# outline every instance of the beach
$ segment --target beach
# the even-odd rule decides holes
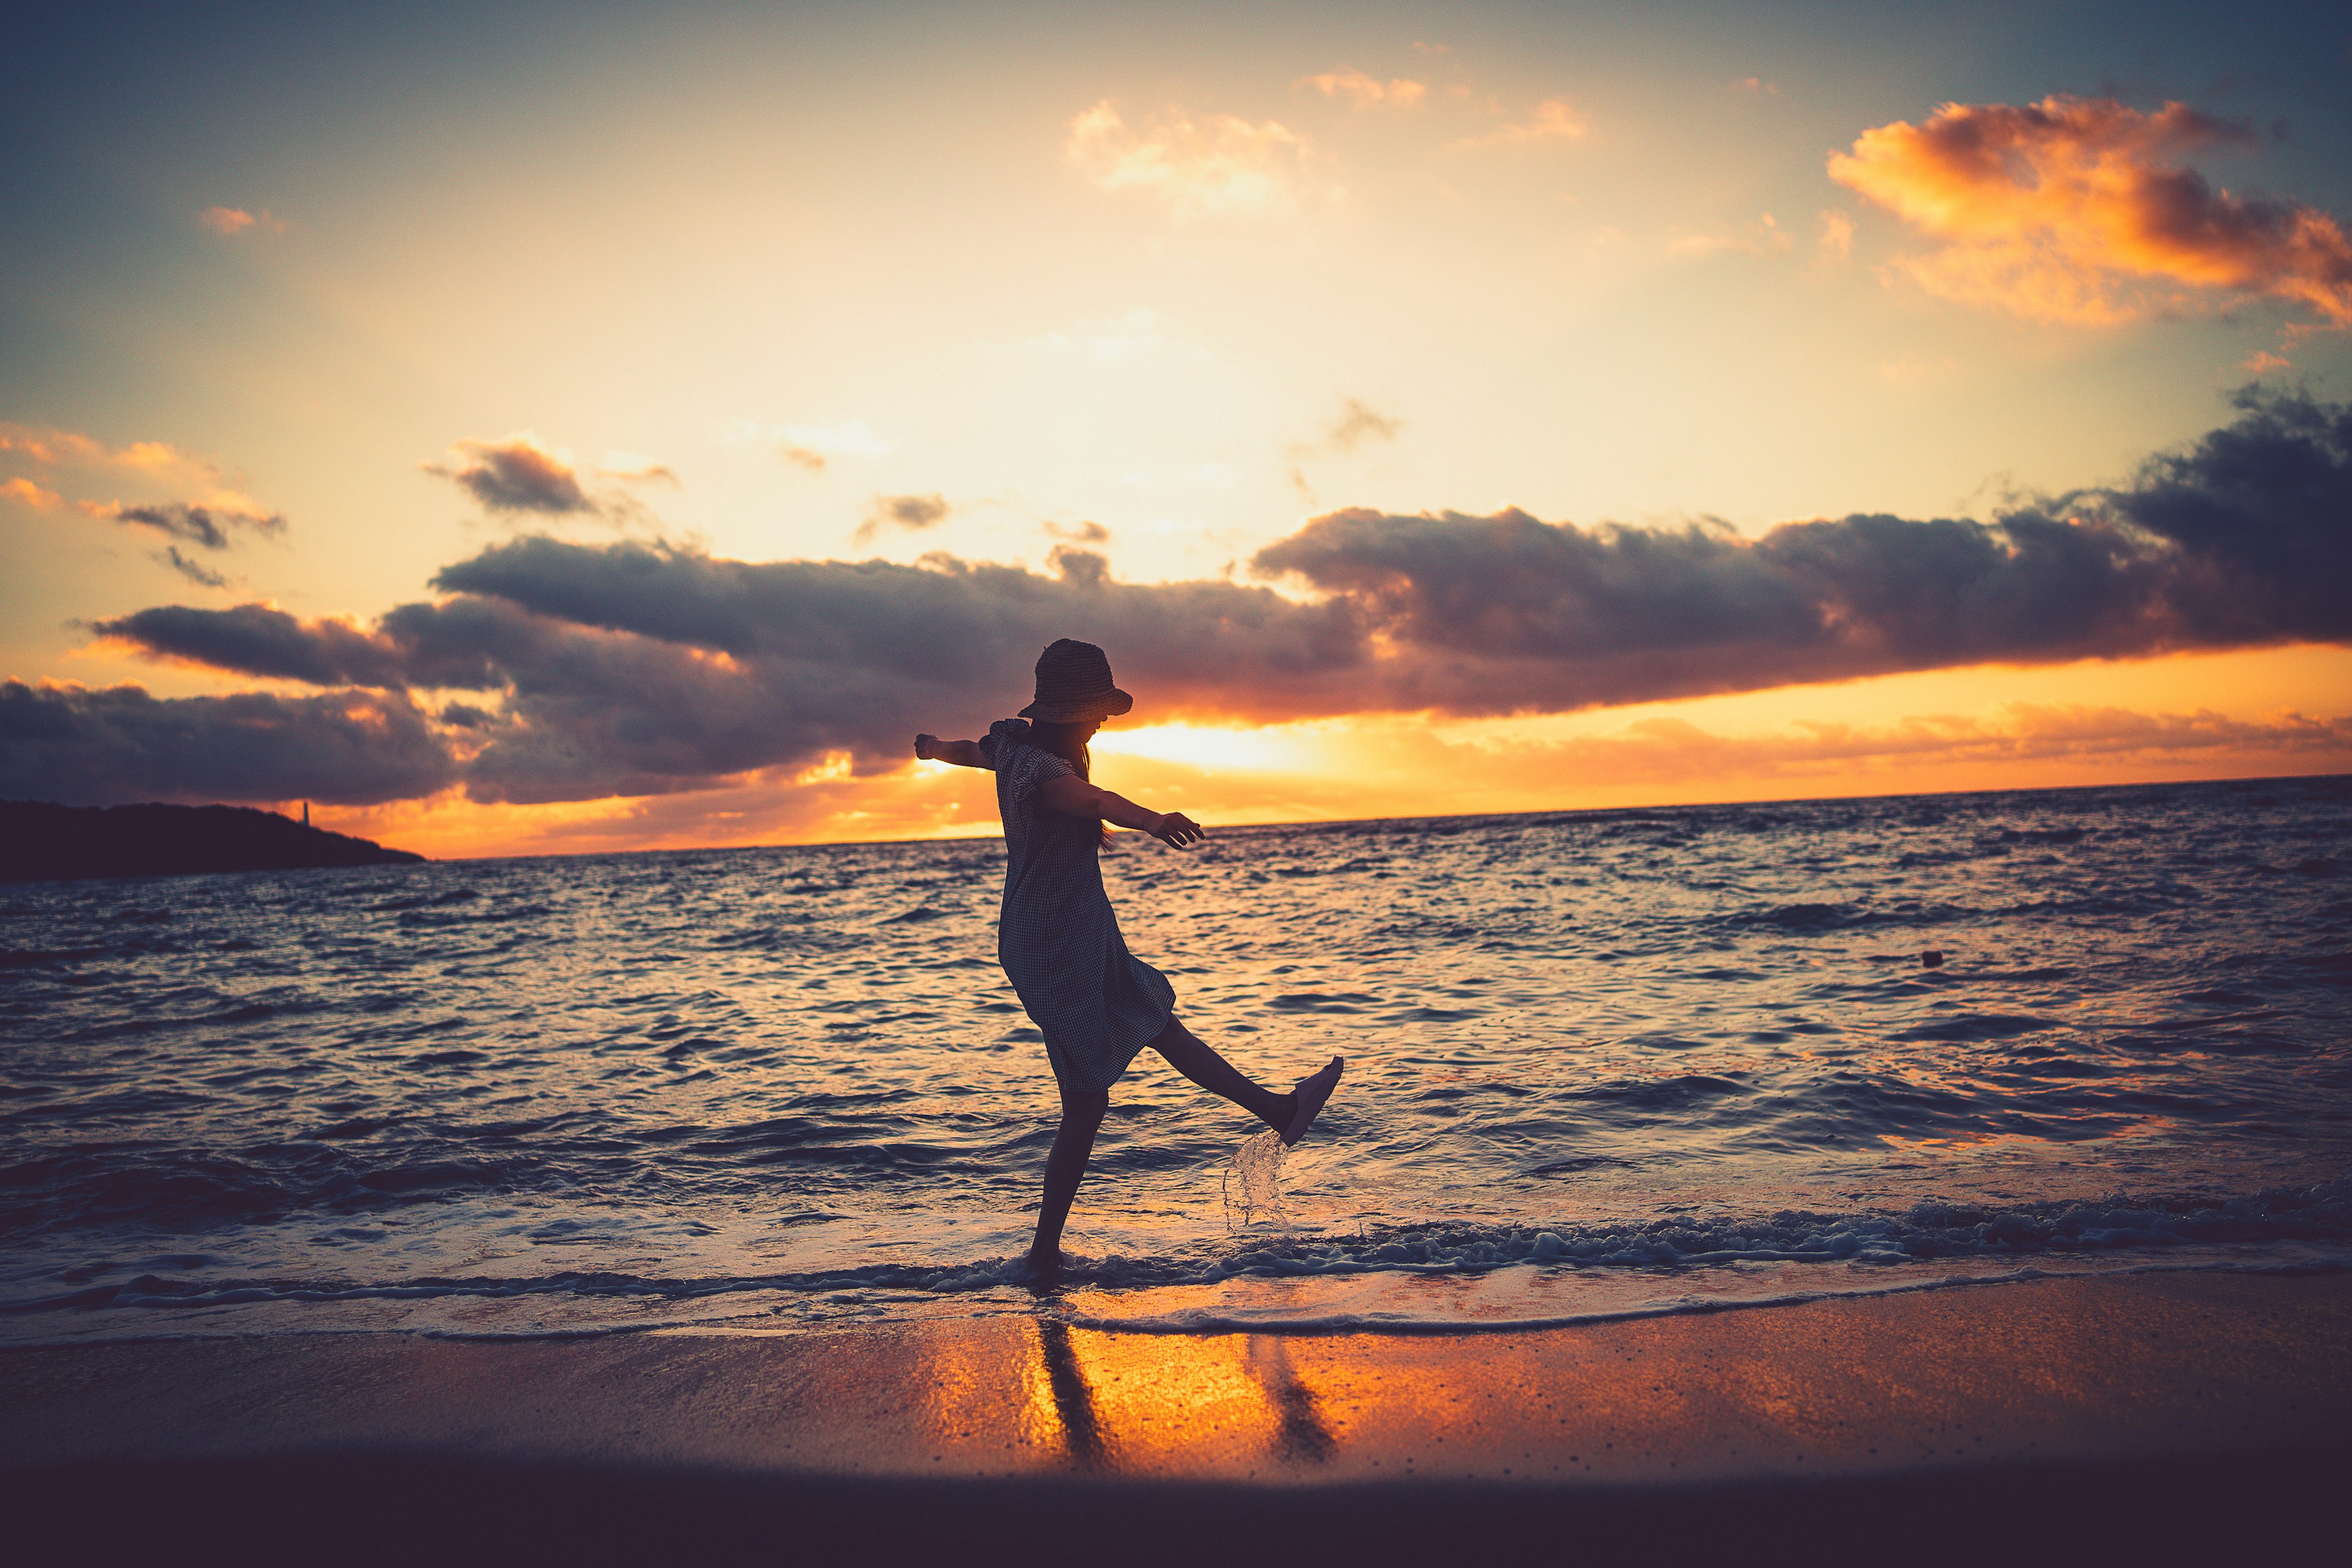
[[[197,1539],[236,1540],[248,1556],[446,1554],[613,1560],[658,1550],[757,1550],[789,1562],[1085,1557],[1098,1562],[1434,1561],[1458,1550],[1543,1546],[1563,1560],[1601,1543],[1650,1542],[1651,1554],[1776,1539],[1831,1560],[1884,1551],[1897,1529],[1914,1557],[2007,1544],[2031,1557],[2064,1541],[2175,1546],[2254,1518],[2272,1534],[2317,1520],[2352,1448],[2352,1276],[2155,1272],[1958,1287],[1501,1332],[1192,1335],[1100,1332],[1041,1315],[908,1321],[842,1331],[468,1340],[376,1333],[252,1336],[16,1349],[0,1355],[0,1464],[16,1534],[108,1558]]]

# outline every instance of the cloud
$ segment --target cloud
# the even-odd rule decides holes
[[[1352,452],[1367,442],[1389,442],[1395,438],[1402,427],[1402,420],[1382,413],[1351,396],[1343,400],[1341,410],[1326,433],[1328,450]]]
[[[1948,104],[1918,126],[1898,121],[1870,130],[1827,165],[1832,178],[1900,216],[1942,247],[1896,265],[1934,295],[2043,321],[2104,326],[2200,300],[2264,295],[2308,307],[2336,325],[2352,325],[2352,247],[2334,217],[2306,205],[2217,191],[2179,159],[2216,145],[2252,142],[2252,132],[2171,102],[2150,114],[2111,100],[2053,97],[2029,106]]]
[[[1064,159],[1105,191],[1142,190],[1160,197],[1179,218],[1233,215],[1279,216],[1337,194],[1313,177],[1314,153],[1307,141],[1275,121],[1257,124],[1231,115],[1213,114],[1196,119],[1173,108],[1144,128],[1129,128],[1108,99],[1072,118],[1064,143]]]
[[[1751,540],[1717,526],[1651,529],[1547,523],[1515,510],[1486,516],[1332,511],[1259,553],[1255,566],[1313,594],[1311,600],[1229,581],[1122,584],[1096,552],[1058,547],[1050,574],[929,556],[924,563],[730,561],[674,545],[515,538],[444,569],[432,583],[439,599],[400,605],[372,626],[298,618],[267,605],[146,609],[92,628],[146,654],[411,703],[421,691],[470,691],[465,723],[415,721],[446,757],[441,774],[478,801],[562,801],[698,790],[773,769],[781,781],[845,753],[859,773],[895,766],[915,730],[975,729],[1018,703],[1038,648],[1065,635],[1105,645],[1147,723],[1181,718],[1265,723],[1375,712],[1482,715],[1554,711],[1956,666],[2045,663],[2299,642],[2352,642],[2352,406],[2248,391],[2234,421],[2191,447],[2151,459],[2125,486],[2028,501],[1989,521],[1865,514],[1788,523]],[[257,784],[249,799],[322,792]]]
[[[0,681],[0,798],[56,800],[97,805],[147,801],[273,801],[303,798],[339,804],[367,804],[433,794],[453,782],[455,764],[415,706],[400,693],[347,691],[292,698],[263,693],[161,700],[132,687],[100,689]]]
[[[868,514],[856,531],[856,538],[862,542],[869,539],[886,526],[919,531],[937,525],[950,515],[952,509],[941,495],[934,494],[877,495]]]
[[[91,624],[93,635],[136,647],[151,657],[323,686],[353,685],[381,689],[473,684],[450,679],[392,633],[366,633],[347,621],[331,618],[304,622],[270,605],[247,605],[221,611],[163,605]]]
[[[139,502],[76,500],[71,504],[84,516],[142,529],[174,542],[152,556],[189,581],[206,587],[226,587],[229,578],[183,553],[177,544],[187,542],[215,552],[230,547],[236,533],[278,534],[286,531],[286,519],[224,484],[218,466],[163,442],[139,441],[119,448],[76,431],[0,423],[0,451],[48,473],[102,472],[155,480],[190,482],[202,488],[201,499]],[[21,476],[0,479],[0,497],[42,512],[58,510],[67,501],[61,491]]]
[[[1817,247],[1820,259],[1825,262],[1843,262],[1851,258],[1856,225],[1851,215],[1840,209],[1826,209],[1820,214]]]
[[[1099,555],[1069,550],[1049,577],[1011,567],[801,562],[751,563],[635,542],[582,547],[541,536],[495,547],[439,574],[443,601],[400,605],[369,629],[337,621],[303,621],[264,605],[215,611],[173,605],[98,624],[97,633],[150,654],[267,678],[391,692],[457,689],[488,694],[461,734],[445,733],[451,773],[477,801],[539,802],[688,791],[762,769],[801,770],[843,752],[864,769],[898,763],[908,733],[953,723],[980,724],[1017,705],[1039,648],[1060,635],[1109,641],[1126,668],[1152,672],[1160,704],[1216,706],[1235,672],[1294,671],[1309,682],[1342,670],[1355,655],[1340,615],[1229,583],[1137,585],[1112,582]],[[1343,691],[1326,684],[1305,710],[1328,711]]]
[[[877,437],[863,421],[851,420],[830,424],[787,424],[765,426],[751,420],[736,420],[728,428],[727,438],[731,443],[755,442],[769,446],[790,461],[813,472],[823,471],[833,458],[877,458],[891,449],[889,444]]]
[[[0,453],[12,453],[47,468],[117,469],[209,480],[218,478],[217,466],[185,453],[167,443],[142,440],[117,448],[85,434],[57,428],[0,423]]]
[[[520,431],[496,441],[461,440],[453,444],[446,459],[421,465],[425,471],[450,479],[492,511],[556,516],[594,512],[599,509],[583,489],[570,451],[543,444],[533,432]]]
[[[1099,588],[1111,582],[1108,559],[1100,553],[1064,544],[1055,546],[1049,553],[1049,562],[1062,583],[1083,588]]]
[[[601,477],[625,484],[663,483],[676,488],[682,483],[674,469],[652,456],[626,450],[609,450],[595,470]]]
[[[62,499],[58,492],[47,489],[29,479],[19,477],[0,481],[0,497],[35,510],[52,510],[61,504]]]
[[[1391,701],[1454,710],[1538,711],[1962,665],[2144,656],[2180,648],[2352,640],[2352,408],[2249,392],[2240,419],[2188,451],[2153,459],[2127,488],[2040,500],[1985,522],[1867,515],[1785,524],[1751,542],[1716,526],[1653,530],[1547,524],[1516,510],[1486,517],[1333,512],[1257,555],[1259,571],[1289,574],[1349,611],[1351,623],[1413,656],[1391,661]]]
[[[1304,494],[1312,495],[1303,466],[1310,458],[1351,455],[1369,444],[1393,442],[1404,426],[1402,421],[1351,396],[1343,398],[1339,411],[1314,440],[1293,442],[1287,449],[1287,472],[1291,484]]]
[[[1774,82],[1753,76],[1732,81],[1730,88],[1732,91],[1759,96],[1777,96],[1780,90]]]
[[[217,552],[230,547],[233,530],[272,535],[284,532],[288,522],[282,514],[264,512],[241,499],[226,504],[175,502],[140,505],[81,503],[83,510],[90,515],[157,532],[168,538]]]
[[[1665,247],[1667,256],[1692,257],[1730,252],[1753,255],[1766,255],[1784,253],[1791,247],[1790,237],[1779,225],[1771,214],[1764,212],[1756,222],[1707,234],[1682,236],[1670,241]]]
[[[205,209],[198,215],[198,222],[223,237],[234,237],[247,232],[281,234],[289,233],[294,226],[288,220],[275,216],[265,208],[257,214],[240,208],[217,205]]]
[[[176,546],[167,546],[153,558],[170,567],[192,583],[204,587],[223,588],[229,585],[229,580],[224,574],[183,555]]]
[[[1424,100],[1428,89],[1424,83],[1405,79],[1393,79],[1384,83],[1353,68],[1342,68],[1338,70],[1299,78],[1294,88],[1310,88],[1328,98],[1344,98],[1357,110],[1379,106],[1405,109]]]
[[[1451,149],[1460,151],[1518,147],[1554,142],[1580,140],[1590,132],[1590,120],[1563,99],[1553,98],[1541,100],[1525,121],[1506,124],[1483,134],[1448,143]]]
[[[2251,374],[2259,376],[2292,367],[2292,362],[2284,357],[2264,351],[2257,351],[2240,364],[2239,368]]]

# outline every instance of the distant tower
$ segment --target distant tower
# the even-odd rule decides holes
[[[303,803],[301,819],[302,825],[307,828],[310,825],[310,816],[309,805],[307,800]]]

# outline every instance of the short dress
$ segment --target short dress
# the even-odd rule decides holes
[[[1046,781],[1076,772],[1069,762],[1033,743],[1027,721],[1009,719],[993,724],[979,748],[994,773],[1009,856],[999,929],[999,959],[1028,1015],[1044,1036],[1053,1070],[1063,1089],[1106,1089],[1122,1075],[1139,1051],[1160,1035],[1173,1013],[1173,988],[1164,975],[1129,953],[1104,888],[1097,858],[1100,841],[1096,821],[1053,810],[1037,796]]]

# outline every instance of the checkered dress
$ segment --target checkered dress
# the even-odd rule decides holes
[[[1029,1016],[1045,1037],[1052,1068],[1064,1089],[1106,1089],[1121,1076],[1137,1053],[1160,1033],[1173,1011],[1173,989],[1164,975],[1129,954],[1103,886],[1097,857],[1099,837],[1095,821],[1054,811],[1037,797],[1045,781],[1076,773],[1070,763],[1032,743],[1027,722],[1012,719],[995,723],[979,746],[996,776],[998,802],[1007,840],[1008,864],[999,929],[999,959]]]

